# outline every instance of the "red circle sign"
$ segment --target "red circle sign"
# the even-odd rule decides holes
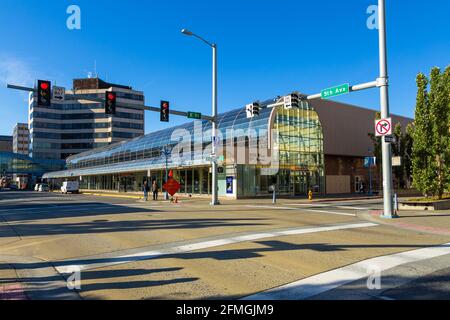
[[[378,134],[383,135],[385,135],[389,133],[391,129],[391,125],[389,121],[385,120],[381,120],[377,123],[376,128],[376,130]]]

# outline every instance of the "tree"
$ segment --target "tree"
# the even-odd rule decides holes
[[[398,167],[394,167],[393,172],[398,183],[399,188],[410,188],[411,168],[412,142],[411,131],[411,127],[409,124],[404,131],[400,123],[397,123],[393,130],[393,134],[395,138],[395,141],[392,145],[392,152],[393,156],[401,157],[401,166]]]
[[[449,66],[443,74],[442,74],[439,68],[433,68],[430,77],[429,81],[422,72],[417,77],[417,85],[418,89],[417,96],[414,128],[412,134],[413,138],[412,155],[412,164],[413,182],[414,186],[426,196],[432,195],[441,199],[445,191],[448,190],[450,182],[450,125],[449,107],[450,100],[449,93],[450,95],[449,80],[450,68]]]

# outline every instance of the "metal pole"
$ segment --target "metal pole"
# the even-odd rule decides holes
[[[218,197],[218,193],[217,164],[215,157],[216,156],[217,130],[217,112],[218,108],[217,104],[218,100],[217,93],[218,88],[217,81],[217,45],[212,43],[213,55],[213,77],[212,100],[212,119],[213,117],[212,126],[212,153],[214,156],[212,160],[212,200],[211,205],[215,206],[219,204]]]
[[[387,52],[386,43],[386,15],[385,0],[378,0],[379,30],[379,41],[380,75],[379,81],[380,83],[380,93],[381,115],[382,118],[388,118],[390,114],[389,107],[388,82]],[[383,217],[387,218],[391,218],[394,216],[393,211],[393,199],[392,195],[393,191],[392,170],[391,144],[386,142],[382,137],[383,185],[384,209]]]
[[[168,151],[166,146],[164,146],[165,162],[165,181],[167,184],[168,178]],[[169,196],[167,190],[166,191],[164,195],[164,198],[166,201],[169,200]]]

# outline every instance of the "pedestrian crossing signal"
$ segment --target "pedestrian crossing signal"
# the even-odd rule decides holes
[[[260,114],[261,107],[259,103],[257,102],[253,102],[255,103],[249,104],[246,107],[247,118],[252,118],[256,116],[259,116]]]

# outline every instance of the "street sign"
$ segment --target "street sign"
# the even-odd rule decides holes
[[[174,179],[170,177],[167,182],[163,185],[164,190],[165,190],[172,196],[174,196],[180,189],[181,185]]]
[[[211,156],[206,157],[206,161],[210,161],[208,162],[214,161],[218,161],[222,162],[226,159],[224,159],[224,155],[218,156],[213,155]]]
[[[402,165],[402,158],[398,156],[396,157],[392,157],[392,166],[394,167],[398,167]]]
[[[226,177],[226,193],[228,194],[232,194],[234,193],[234,189],[233,185],[234,177]]]
[[[200,119],[202,118],[202,114],[197,112],[188,112],[188,118],[191,119]]]
[[[376,157],[365,157],[364,160],[364,167],[367,168],[373,167],[376,166]]]
[[[391,136],[392,134],[392,119],[390,118],[385,118],[387,119],[383,119],[377,120],[375,122],[375,132],[377,137],[387,136]]]
[[[52,92],[52,99],[58,101],[64,101],[65,99],[65,88],[63,87],[54,86]]]
[[[348,84],[344,84],[342,85],[341,85],[325,89],[321,91],[321,98],[324,99],[328,99],[337,96],[345,94],[348,94],[350,91],[350,85]]]
[[[386,143],[395,143],[396,140],[394,136],[390,135],[388,136],[384,136],[384,139]]]

